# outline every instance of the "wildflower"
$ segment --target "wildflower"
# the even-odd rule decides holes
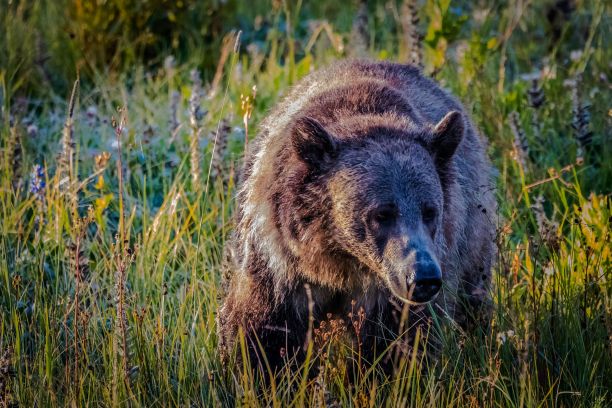
[[[33,168],[30,174],[30,181],[29,183],[30,187],[29,192],[35,195],[38,200],[43,200],[44,196],[44,191],[46,186],[44,170],[40,165],[36,164]]]
[[[552,262],[548,262],[544,268],[543,271],[544,275],[549,276],[553,276],[554,272],[554,267]]]
[[[545,101],[545,96],[537,78],[533,78],[531,82],[531,86],[528,91],[528,98],[530,106],[535,109],[539,109],[543,105]]]
[[[228,136],[231,131],[231,127],[229,124],[227,119],[223,119],[219,127],[219,129],[215,138],[215,146],[214,144],[211,165],[211,176],[213,180],[224,174],[224,158],[226,153],[228,142]]]
[[[258,57],[261,53],[261,48],[258,44],[253,42],[247,45],[246,50],[248,54],[250,59],[254,60],[258,58]]]
[[[29,137],[36,137],[38,134],[39,130],[37,125],[35,124],[31,124],[27,126],[26,131]]]
[[[4,349],[0,355],[0,406],[12,406],[12,400],[10,390],[10,386],[13,382],[11,378],[15,376],[15,371],[12,365],[13,355],[14,353],[12,347],[7,347],[9,348]]]
[[[168,55],[164,60],[163,67],[164,65],[164,70],[169,73],[173,71],[176,65],[176,61],[173,55]]]
[[[116,268],[115,279],[114,297],[116,310],[115,325],[115,339],[118,353],[121,357],[122,367],[124,375],[129,379],[129,363],[130,355],[128,346],[130,337],[130,328],[126,310],[128,306],[127,303],[128,299],[127,276],[130,267],[134,262],[136,255],[136,248],[130,248],[128,240],[121,241],[117,235],[114,247]]]
[[[6,150],[8,153],[7,162],[10,163],[10,168],[12,171],[13,186],[16,187],[22,184],[22,163],[23,151],[20,131],[18,126],[11,126]]]
[[[73,127],[74,110],[79,86],[79,80],[77,79],[74,83],[68,107],[67,116],[64,125],[62,140],[62,150],[59,161],[59,167],[58,171],[59,179],[62,180],[67,173],[70,181],[72,181],[74,160],[75,146]]]
[[[572,127],[574,130],[574,135],[578,145],[577,154],[577,161],[581,162],[584,158],[584,151],[592,142],[593,133],[590,129],[590,104],[582,104],[579,88],[581,84],[581,75],[577,75],[573,81],[568,81],[571,89],[572,111]]]
[[[497,333],[496,338],[496,339],[498,346],[500,346],[504,344],[508,341],[509,341],[515,337],[515,332],[512,330],[507,330],[509,331],[501,332]]]
[[[406,0],[402,2],[401,11],[401,23],[404,35],[404,54],[408,53],[408,55],[404,55],[402,59],[413,65],[422,67],[421,35],[418,31],[419,18],[416,9],[416,1]]]
[[[26,247],[20,252],[18,257],[16,257],[15,262],[16,265],[26,265],[34,262],[35,261],[35,257],[31,254],[27,247]]]
[[[192,90],[190,100],[190,119],[192,128],[196,128],[199,126],[199,122],[204,118],[205,114],[201,107],[202,89],[202,83],[199,72],[195,69],[191,71],[190,76],[192,83]]]
[[[476,8],[472,13],[472,17],[476,23],[480,25],[484,23],[489,16],[491,11],[487,8]]]
[[[156,133],[156,129],[153,125],[149,124],[146,124],[142,133],[143,138],[142,139],[143,143],[148,144],[152,141]]]
[[[177,90],[173,90],[170,94],[170,117],[169,122],[171,134],[174,135],[175,131],[179,126],[178,115],[178,111],[180,103],[180,94]],[[170,89],[172,89],[173,79],[175,72],[176,61],[172,55],[169,55],[164,61],[164,69],[166,73],[168,85]]]
[[[514,111],[510,115],[510,125],[512,132],[514,136],[513,145],[514,150],[515,158],[524,171],[526,166],[526,162],[529,152],[529,147],[525,133],[520,124],[518,112]]]
[[[557,246],[558,242],[556,233],[558,229],[558,224],[548,218],[546,214],[543,206],[544,202],[544,197],[541,195],[535,198],[534,203],[531,208],[534,213],[540,236],[544,242],[553,248]]]
[[[544,199],[542,195],[539,196],[534,199],[534,203],[531,207],[535,214],[537,224],[540,229],[543,228],[544,223],[547,221],[547,218],[543,207]]]
[[[86,116],[91,119],[97,118],[98,114],[97,107],[94,105],[92,105],[88,107],[86,111]]]
[[[192,70],[191,73],[192,87],[192,91],[190,99],[190,124],[192,129],[190,143],[190,158],[192,182],[194,189],[199,189],[201,172],[200,169],[200,138],[201,130],[200,123],[206,113],[201,109],[202,87],[202,83],[198,70]]]
[[[33,168],[30,174],[29,187],[30,193],[34,195],[36,199],[36,214],[34,220],[35,225],[39,227],[44,224],[44,213],[46,205],[45,204],[45,191],[46,185],[44,169],[39,164],[33,166]]]
[[[93,128],[96,124],[98,120],[98,111],[96,106],[92,105],[86,109],[85,116],[86,123],[88,127]]]
[[[541,75],[543,79],[555,79],[557,76],[556,65],[547,63],[547,64],[543,66]]]
[[[257,89],[255,84],[252,89],[252,95],[250,96],[241,94],[241,110],[243,114],[243,121],[245,133],[245,150],[248,145],[248,137],[249,139],[248,130],[248,123],[251,117],[254,105],[255,97],[256,97]]]
[[[530,82],[542,78],[543,74],[541,70],[536,70],[526,73],[520,75],[521,80]]]
[[[539,78],[535,77],[531,81],[531,86],[528,90],[528,98],[529,104],[532,109],[532,126],[535,136],[537,140],[541,141],[540,126],[540,121],[538,115],[538,110],[542,107],[545,102],[545,96],[541,86],[539,86],[538,79]]]
[[[171,135],[175,133],[179,126],[178,112],[180,103],[180,93],[177,91],[173,91],[170,98],[170,121],[169,119]]]
[[[583,54],[582,50],[574,50],[570,52],[570,60],[575,62],[581,59]]]
[[[110,159],[110,153],[108,152],[103,152],[95,156],[94,160],[95,162],[95,166],[96,170],[100,170],[106,168]]]

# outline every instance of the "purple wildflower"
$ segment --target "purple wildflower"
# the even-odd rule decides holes
[[[35,195],[37,199],[42,200],[44,195],[44,191],[46,186],[44,170],[41,165],[35,164],[30,174],[30,192]]]

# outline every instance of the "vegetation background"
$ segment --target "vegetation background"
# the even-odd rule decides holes
[[[367,1],[235,0],[0,0],[0,406],[210,406],[333,406],[612,407],[611,141],[611,3],[592,0]],[[489,153],[497,169],[499,208],[493,322],[474,338],[466,336],[443,315],[436,323],[437,334],[443,339],[440,361],[426,369],[417,354],[405,360],[394,377],[386,378],[359,364],[354,385],[348,385],[346,360],[359,354],[341,341],[343,329],[332,322],[318,330],[312,357],[302,373],[282,372],[265,386],[245,364],[236,371],[218,359],[215,314],[221,294],[219,265],[223,243],[231,224],[232,203],[244,147],[256,135],[257,123],[292,84],[312,70],[346,56],[414,62],[462,100],[489,143]],[[316,379],[305,375],[308,368],[316,368]]]

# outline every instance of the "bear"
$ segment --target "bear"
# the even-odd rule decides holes
[[[244,159],[240,185],[237,190],[233,232],[226,242],[224,257],[224,296],[216,318],[222,358],[228,358],[242,334],[252,363],[277,371],[286,361],[302,362],[313,331],[329,318],[344,319],[357,309],[366,316],[359,333],[353,335],[362,347],[364,359],[371,362],[400,336],[415,336],[414,329],[431,325],[431,313],[454,320],[465,328],[487,325],[491,314],[491,271],[495,253],[495,205],[492,166],[486,155],[486,144],[458,101],[412,65],[364,60],[347,60],[313,72],[298,82],[265,118]],[[411,308],[410,324],[400,321],[404,308]],[[386,372],[394,367],[382,366]]]

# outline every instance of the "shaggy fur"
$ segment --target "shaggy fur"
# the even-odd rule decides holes
[[[351,311],[363,308],[367,319],[360,335],[366,358],[372,358],[400,334],[400,317],[416,269],[426,261],[441,268],[444,286],[432,309],[467,326],[477,321],[474,316],[488,316],[492,261],[494,257],[495,205],[491,180],[491,167],[485,155],[485,146],[459,102],[411,66],[383,62],[347,61],[314,73],[298,83],[263,123],[246,159],[237,200],[236,227],[226,247],[226,296],[218,314],[219,337],[224,355],[233,349],[240,327],[246,336],[252,358],[261,361],[260,343],[273,369],[283,363],[283,356],[302,355],[309,335],[309,314],[314,318],[314,327],[330,316],[346,319]],[[427,316],[419,305],[412,320]]]

